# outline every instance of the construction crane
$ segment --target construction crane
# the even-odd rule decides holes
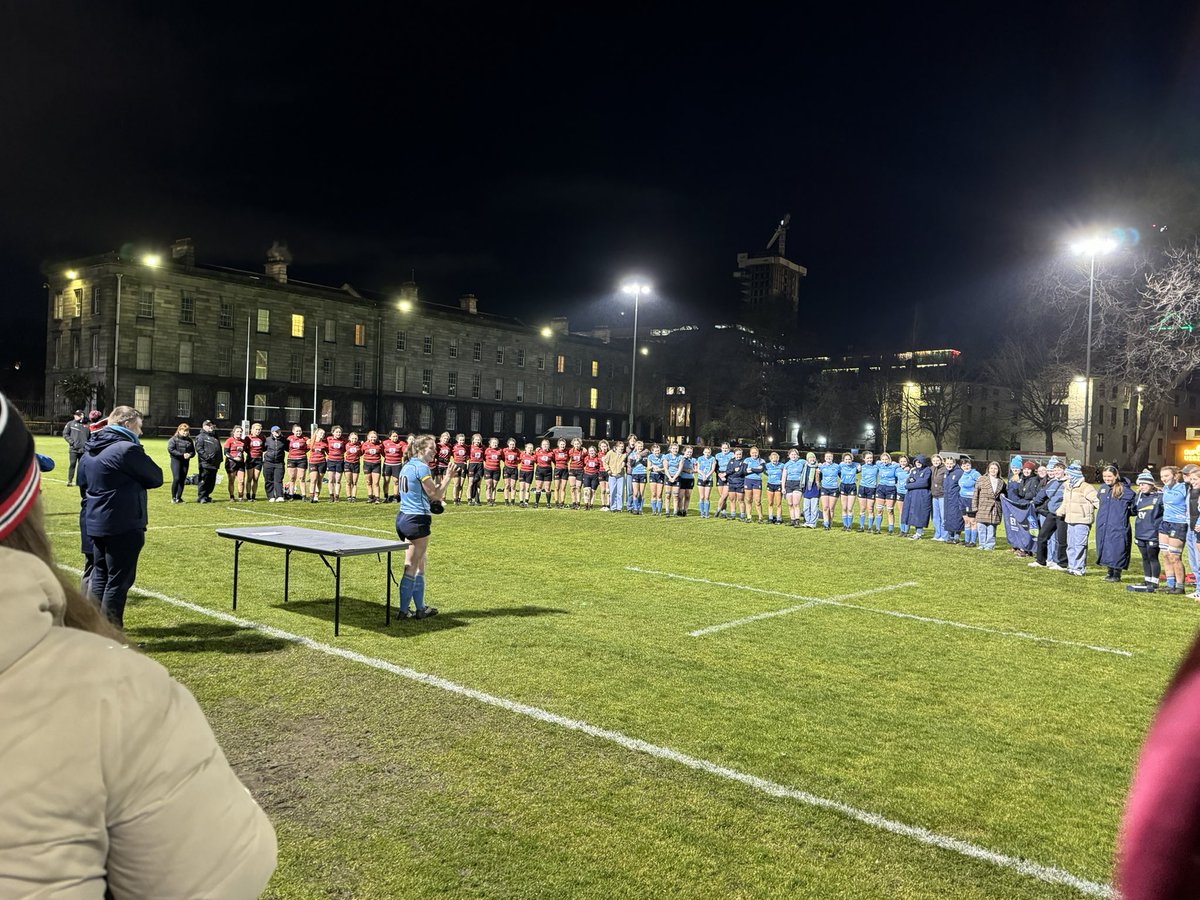
[[[773,235],[766,246],[769,250],[778,240],[778,255],[781,257],[786,257],[786,236],[791,217],[790,212],[783,217]]]

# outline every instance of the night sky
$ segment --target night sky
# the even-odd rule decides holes
[[[917,308],[919,346],[987,347],[1028,289],[1029,279],[1082,227],[1167,225],[1181,237],[1200,223],[1200,9],[1193,3],[1143,5],[1095,3],[899,6],[880,16],[861,6],[834,18],[811,12],[779,17],[786,5],[731,5],[712,18],[643,9],[626,13],[408,3],[369,13],[347,3],[310,18],[285,4],[231,7],[9,2],[0,39],[0,202],[0,301],[15,327],[0,329],[0,358],[40,368],[45,314],[42,268],[47,261],[192,236],[200,262],[259,269],[272,240],[290,244],[294,278],[391,291],[414,270],[424,299],[447,302],[470,290],[484,309],[536,322],[568,314],[574,326],[619,320],[618,280],[635,269],[654,280],[659,295],[646,314],[663,323],[733,317],[735,254],[764,245],[783,213],[793,214],[787,255],[810,269],[801,296],[817,342],[832,350],[907,346]]]

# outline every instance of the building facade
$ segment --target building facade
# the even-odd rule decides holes
[[[231,425],[246,419],[268,423],[339,424],[348,429],[472,432],[530,439],[556,425],[578,425],[589,438],[612,437],[628,432],[629,358],[605,341],[568,332],[565,318],[541,329],[479,311],[476,297],[465,294],[455,307],[421,301],[412,283],[394,297],[289,280],[286,252],[273,247],[261,274],[195,264],[191,241],[179,241],[169,258],[108,255],[64,262],[47,273],[48,301],[46,400],[51,413],[65,416],[70,409],[61,384],[66,376],[82,374],[100,387],[101,405],[130,404],[144,412],[150,432],[172,430],[178,421],[211,419]],[[661,426],[659,405],[639,402],[638,426],[649,431]],[[662,391],[638,387],[648,401]]]

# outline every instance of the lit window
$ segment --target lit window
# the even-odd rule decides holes
[[[135,408],[145,416],[150,416],[150,387],[147,385],[135,385],[134,404]]]
[[[268,359],[268,352],[265,350],[256,350],[255,369],[255,378],[258,380],[265,380],[267,377]]]
[[[292,314],[291,319],[291,336],[294,338],[303,338],[305,333],[304,322],[304,316],[301,314]]]
[[[589,409],[598,409],[598,389],[591,387],[589,397]]]
[[[354,342],[355,346],[362,347],[366,346],[366,329],[364,324],[356,323],[354,327]]]
[[[562,355],[558,355],[556,359],[556,372],[562,374],[565,370],[565,357]]]
[[[231,400],[231,394],[227,391],[218,391],[216,394],[216,401],[214,413],[215,418],[221,420],[227,419],[229,415],[229,408]]]
[[[592,377],[599,377],[599,364],[598,360],[593,360],[591,364],[591,373]]]
[[[270,313],[269,309],[259,308],[257,312],[257,327],[256,329],[258,333],[269,333],[270,327]]]

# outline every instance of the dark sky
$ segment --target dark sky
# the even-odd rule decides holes
[[[787,5],[725,5],[720,16],[696,16],[684,5],[586,11],[410,2],[370,11],[345,3],[308,16],[296,4],[170,5],[6,1],[0,47],[0,303],[16,324],[1,331],[0,353],[7,363],[43,341],[43,261],[191,236],[201,261],[257,269],[272,240],[289,242],[295,278],[388,290],[415,271],[424,298],[452,302],[461,292],[476,292],[483,309],[537,321],[563,313],[579,324],[617,319],[620,306],[612,288],[634,268],[653,278],[660,295],[647,314],[682,322],[736,306],[735,254],[765,244],[782,213],[792,213],[788,255],[809,268],[801,300],[821,342],[876,347],[907,345],[916,305],[922,346],[977,347],[1028,287],[1023,276],[1060,252],[1071,230],[1098,225],[1192,227],[1200,149],[1200,9],[1194,4],[904,4],[878,15],[862,4],[842,13],[781,13]]]

